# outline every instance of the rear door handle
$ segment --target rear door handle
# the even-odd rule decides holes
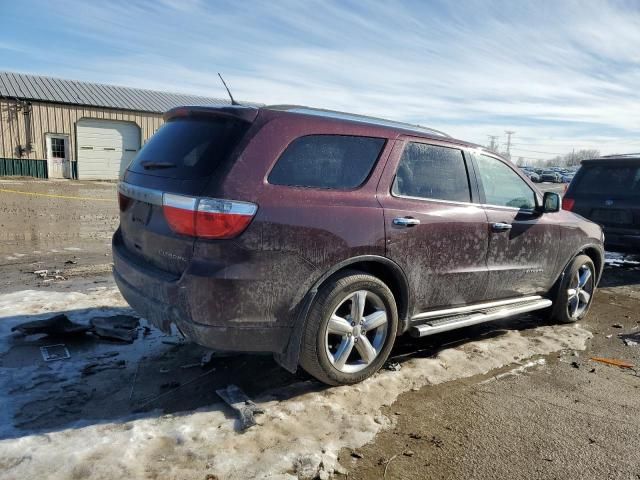
[[[507,223],[497,222],[499,223],[492,223],[491,225],[492,231],[496,232],[500,232],[507,231],[512,229],[512,225]]]
[[[415,218],[409,217],[397,217],[393,219],[393,224],[398,226],[402,226],[409,227],[414,226],[420,224],[420,220]]]

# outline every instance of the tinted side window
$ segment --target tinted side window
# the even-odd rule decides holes
[[[523,209],[532,209],[536,207],[535,195],[532,189],[509,167],[502,162],[494,158],[483,155],[475,155],[478,166],[480,179],[484,190],[486,203],[492,205],[505,206]]]
[[[411,142],[407,144],[402,155],[392,190],[393,194],[423,198],[467,202],[471,200],[468,176],[462,152],[457,149]]]
[[[269,175],[268,180],[271,184],[343,190],[354,188],[362,185],[370,173],[385,143],[385,139],[368,137],[364,137],[329,135],[311,135],[298,138],[291,143],[280,157]]]

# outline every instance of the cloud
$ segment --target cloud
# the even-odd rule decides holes
[[[414,3],[333,1],[246,3],[165,0],[159,3],[85,2],[41,6],[35,22],[54,22],[66,39],[54,50],[46,50],[51,63],[38,63],[36,54],[19,69],[76,78],[222,97],[225,93],[215,73],[222,70],[236,97],[266,103],[296,103],[381,116],[432,126],[469,140],[485,144],[487,135],[515,129],[515,139],[539,145],[537,150],[564,151],[597,145],[604,152],[639,149],[640,111],[640,11],[634,2],[577,1],[557,2],[485,2],[475,1]],[[30,34],[18,39],[29,49],[39,40]]]

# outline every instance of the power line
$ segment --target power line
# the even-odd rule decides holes
[[[552,160],[548,157],[544,158],[545,157],[532,157],[520,155],[515,155],[516,158],[522,158],[528,160],[532,160],[543,161]]]
[[[512,147],[513,149],[514,150],[528,152],[533,153],[537,153],[555,155],[564,155],[568,153],[569,152],[557,152],[541,151],[525,149],[520,148],[516,147]]]

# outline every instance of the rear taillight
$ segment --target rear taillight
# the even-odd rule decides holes
[[[562,208],[563,210],[572,211],[573,208],[575,203],[575,200],[571,198],[564,197],[562,200]]]
[[[254,203],[219,199],[197,198],[165,193],[163,197],[163,211],[166,219],[172,230],[179,234],[202,238],[215,239],[226,239],[235,237],[244,231],[250,223],[258,209]]]
[[[119,207],[120,211],[124,212],[130,203],[131,199],[120,192],[118,192],[118,199]]]
[[[195,198],[172,194],[165,193],[163,196],[163,213],[171,229],[176,233],[184,235],[195,236],[195,212],[197,204],[197,199]]]

